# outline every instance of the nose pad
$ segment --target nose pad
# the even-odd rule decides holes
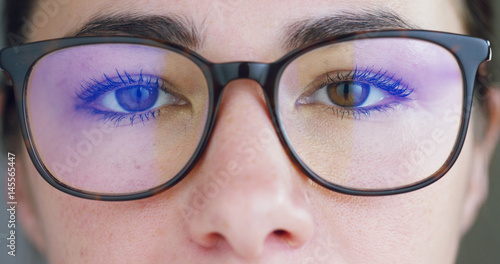
[[[293,248],[300,248],[311,239],[313,231],[313,220],[309,210],[305,188],[307,179],[296,171],[279,140],[269,116],[267,106],[262,95],[257,89],[261,89],[256,83],[246,80],[239,80],[230,83],[226,88],[219,109],[216,125],[211,136],[211,140],[193,175],[194,183],[190,200],[204,198],[203,206],[187,220],[188,231],[192,241],[205,248],[222,250],[227,249],[232,251],[241,258],[249,259],[259,257],[268,246],[285,250]],[[208,196],[205,190],[214,186],[218,183],[217,191]],[[216,177],[204,177],[209,174]]]

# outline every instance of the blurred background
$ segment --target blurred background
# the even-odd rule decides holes
[[[481,210],[476,223],[463,239],[458,257],[457,264],[490,264],[500,263],[500,146],[498,146],[490,165],[490,175],[489,196],[487,201]],[[493,48],[493,57],[497,57],[492,60],[491,71],[493,74],[493,80],[498,86],[500,83],[500,1],[493,0],[494,12],[495,37],[491,41]]]
[[[489,188],[490,192],[488,200],[480,212],[477,221],[468,234],[463,239],[456,264],[491,264],[500,263],[500,148],[497,147],[490,169],[490,184]],[[43,264],[45,263],[24,237],[21,229],[17,225],[16,232],[16,257],[7,256],[7,238],[9,230],[7,224],[9,217],[6,210],[5,191],[6,189],[4,177],[6,162],[0,162],[0,207],[0,264]],[[494,16],[496,26],[495,31],[495,38],[491,40],[494,49],[491,69],[493,73],[493,81],[500,85],[500,15]],[[494,0],[495,15],[500,14],[500,1]],[[0,161],[7,161],[6,153],[0,146]],[[3,8],[4,0],[0,0],[0,12]],[[0,36],[3,36],[4,32],[0,31]],[[0,43],[0,47],[4,47],[4,43]]]

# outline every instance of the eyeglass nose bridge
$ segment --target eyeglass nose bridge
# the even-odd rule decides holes
[[[204,146],[207,144],[208,140],[211,136],[214,124],[216,123],[216,118],[220,103],[222,93],[227,84],[234,80],[243,79],[248,79],[256,81],[260,86],[264,93],[264,95],[270,116],[276,132],[289,156],[291,155],[291,150],[287,145],[279,125],[278,118],[275,112],[275,89],[276,81],[280,72],[281,64],[277,63],[240,62],[229,62],[209,65],[208,64],[213,83],[213,105],[209,119],[208,131],[206,133],[206,138],[202,140]]]
[[[253,62],[230,62],[226,63],[214,64],[210,66],[214,82],[214,92],[215,98],[220,98],[220,95],[225,86],[231,81],[239,79],[250,79],[256,81],[263,88],[267,98],[272,100],[274,94],[272,82],[274,81],[270,74],[272,70],[273,64]]]

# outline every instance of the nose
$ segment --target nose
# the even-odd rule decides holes
[[[191,176],[193,181],[190,199],[195,211],[188,219],[188,230],[192,240],[204,248],[213,249],[230,249],[241,258],[249,259],[261,256],[267,247],[275,249],[290,250],[300,248],[311,239],[313,232],[313,219],[309,210],[306,188],[308,184],[305,176],[299,174],[285,152],[274,129],[263,97],[260,93],[258,84],[249,80],[239,80],[229,83],[224,92],[211,140],[203,156]]]

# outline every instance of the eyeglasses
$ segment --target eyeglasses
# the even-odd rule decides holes
[[[118,201],[145,198],[170,188],[186,176],[200,158],[210,138],[223,88],[232,80],[244,78],[255,80],[262,86],[276,132],[289,156],[308,177],[325,188],[350,195],[387,195],[408,192],[427,186],[442,177],[456,161],[465,139],[473,97],[475,76],[480,63],[491,58],[489,41],[462,35],[429,31],[400,30],[355,33],[321,41],[293,51],[273,63],[242,62],[212,63],[186,48],[149,39],[113,36],[57,39],[3,49],[0,54],[1,66],[12,80],[26,147],[37,170],[48,183],[61,191],[87,199]]]

